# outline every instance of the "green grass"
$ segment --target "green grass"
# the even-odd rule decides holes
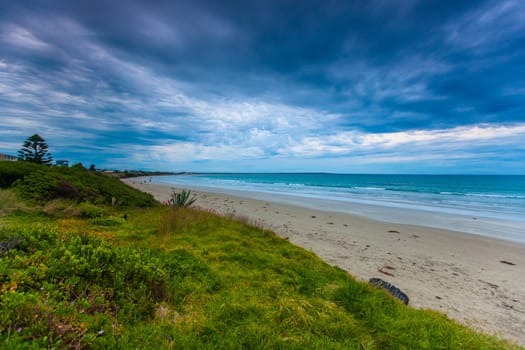
[[[123,220],[123,211],[114,211],[106,216],[88,219],[78,217],[57,219],[36,215],[30,223],[26,215],[9,215],[1,221],[0,241],[21,240],[19,245],[5,253],[0,260],[0,331],[0,346],[7,348],[38,346],[43,347],[73,348],[77,346],[96,348],[220,348],[375,349],[507,349],[513,347],[495,338],[479,334],[450,320],[436,312],[411,309],[396,301],[384,292],[357,281],[340,269],[329,266],[312,253],[291,244],[269,231],[209,213],[186,208],[127,209],[128,220]]]
[[[328,265],[312,253],[291,244],[267,230],[196,209],[163,207],[145,208],[98,206],[87,208],[97,215],[85,215],[86,205],[60,198],[23,210],[8,211],[0,218],[0,286],[0,348],[13,349],[37,348],[198,349],[513,349],[517,347],[492,337],[477,333],[437,312],[406,307],[381,290],[355,280],[343,270]],[[9,191],[1,191],[0,195],[9,198],[10,207],[24,205]]]
[[[16,207],[18,202],[16,198],[16,196],[12,191],[0,189],[0,216],[7,214],[8,212],[12,210]]]

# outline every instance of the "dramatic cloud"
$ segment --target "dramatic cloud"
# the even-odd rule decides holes
[[[14,154],[25,138],[36,132],[47,138],[55,157],[106,167],[201,171],[282,171],[490,173],[523,173],[525,161],[525,17],[525,4],[519,0],[453,1],[323,1],[191,1],[57,1],[10,1],[0,3],[0,117],[2,122],[0,152]]]

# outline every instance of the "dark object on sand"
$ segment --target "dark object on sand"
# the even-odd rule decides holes
[[[500,263],[506,264],[511,266],[515,266],[516,265],[515,263],[503,260],[500,260]]]
[[[408,305],[409,301],[409,297],[398,288],[388,282],[385,281],[379,278],[371,278],[369,281],[370,284],[379,287],[381,287],[386,290],[391,294],[402,302],[406,305]]]

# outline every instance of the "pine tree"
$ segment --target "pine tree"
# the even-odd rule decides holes
[[[48,146],[44,139],[38,134],[34,134],[26,139],[21,148],[18,152],[18,160],[34,162],[36,163],[50,165],[52,162],[52,155],[48,151]]]

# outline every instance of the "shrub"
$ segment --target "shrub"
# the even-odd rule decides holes
[[[184,190],[183,188],[182,192],[178,193],[173,190],[171,194],[171,198],[168,200],[168,204],[175,207],[188,207],[192,205],[196,200],[196,199],[195,195],[191,196],[191,190]]]
[[[39,169],[43,168],[43,166],[34,163],[26,162],[0,161],[0,188],[7,188],[11,186],[17,179],[23,179],[27,175]]]
[[[57,198],[57,188],[59,184],[59,180],[58,175],[43,169],[39,169],[27,175],[22,179],[17,180],[14,184],[15,191],[24,199],[28,200],[45,201],[55,198]]]
[[[14,163],[25,163],[25,166],[3,167],[9,170],[0,176],[6,185],[12,185],[21,198],[32,201],[41,202],[59,198],[73,200],[79,202],[85,201],[105,205],[116,204],[121,206],[148,207],[157,205],[155,199],[150,195],[137,190],[123,183],[117,179],[102,174],[87,170],[83,167],[77,166],[71,168],[63,167],[50,167],[24,162],[10,162]]]
[[[103,216],[104,213],[104,209],[98,206],[85,202],[86,203],[81,203],[79,206],[80,211],[80,215],[85,218],[97,218]]]
[[[148,249],[115,246],[94,237],[73,234],[61,236],[48,227],[40,226],[27,229],[13,228],[0,230],[0,242],[9,243],[9,249],[5,249],[0,260],[0,342],[4,345],[14,336],[23,337],[27,342],[51,340],[53,344],[40,344],[49,347],[60,344],[59,348],[70,347],[86,348],[96,343],[101,330],[107,336],[118,336],[119,328],[112,325],[134,325],[152,318],[155,314],[155,307],[160,301],[180,305],[197,288],[211,290],[217,287],[217,278],[204,263],[185,250],[178,250],[166,253]]]

